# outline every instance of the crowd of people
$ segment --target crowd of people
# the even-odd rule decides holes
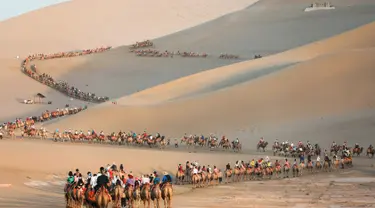
[[[101,192],[101,188],[105,193],[113,204],[119,204],[119,207],[126,207],[127,204],[133,204],[137,199],[137,191],[142,194],[147,188],[149,193],[155,193],[154,189],[159,189],[162,193],[166,187],[172,187],[172,176],[165,171],[161,176],[156,170],[151,173],[138,176],[133,175],[132,171],[126,171],[122,163],[118,168],[115,163],[100,167],[98,172],[94,172],[88,171],[86,177],[84,177],[77,168],[74,174],[73,171],[69,171],[64,190],[66,194],[71,193],[72,189],[76,189],[80,190],[87,196],[84,202],[88,204],[97,203],[96,197],[95,196]],[[116,199],[115,192],[116,187],[121,188],[121,197]],[[151,194],[151,200],[158,204],[155,200],[158,196]],[[127,194],[129,190],[132,194]],[[69,198],[68,203],[69,205]]]
[[[109,98],[104,96],[98,96],[93,93],[84,92],[73,86],[70,86],[67,82],[63,81],[57,81],[51,76],[45,73],[39,73],[35,65],[31,65],[28,69],[27,65],[31,63],[34,60],[43,60],[59,58],[64,58],[80,56],[87,55],[95,53],[99,53],[107,51],[111,49],[111,47],[101,47],[99,48],[83,50],[68,52],[64,52],[49,54],[39,54],[29,55],[26,59],[22,61],[21,68],[22,72],[34,79],[52,88],[53,88],[70,97],[89,102],[99,103],[104,102],[109,100]]]

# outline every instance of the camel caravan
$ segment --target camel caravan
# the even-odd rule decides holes
[[[132,131],[127,133],[120,131],[117,133],[113,132],[107,135],[102,131],[98,133],[94,130],[88,130],[86,134],[82,131],[75,130],[74,133],[71,129],[60,132],[57,128],[53,134],[53,140],[56,142],[68,142],[83,143],[85,142],[90,143],[105,144],[122,145],[144,147],[165,149],[170,143],[170,139],[166,139],[165,136],[161,135],[158,133],[154,136],[145,132],[141,134],[138,134]]]
[[[122,163],[119,168],[114,164],[100,167],[99,172],[95,174],[88,172],[86,178],[84,178],[77,168],[75,174],[71,171],[68,173],[67,182],[64,188],[64,194],[66,201],[66,207],[73,208],[83,207],[83,206],[91,208],[104,208],[109,207],[110,203],[114,208],[121,208],[126,207],[130,208],[139,207],[142,202],[144,208],[151,208],[151,201],[155,208],[161,207],[161,203],[164,202],[164,208],[171,208],[173,195],[172,178],[167,172],[164,172],[161,180],[156,170],[150,174],[146,174],[139,177],[134,177],[131,170],[128,174],[124,169]]]
[[[219,59],[239,59],[239,56],[238,55],[228,54],[220,54]]]
[[[103,97],[97,96],[93,93],[83,92],[74,86],[70,86],[67,82],[61,81],[57,81],[49,75],[45,73],[41,74],[37,72],[37,69],[35,65],[30,65],[30,70],[26,66],[34,60],[43,60],[60,58],[64,58],[80,56],[87,55],[95,53],[99,53],[107,51],[111,49],[111,47],[102,47],[100,48],[68,52],[55,53],[47,55],[45,54],[41,54],[29,55],[26,59],[22,61],[21,67],[21,71],[27,75],[35,80],[56,90],[64,94],[69,97],[89,102],[99,103],[108,101],[110,99],[107,97]]]
[[[289,156],[294,157],[300,157],[301,155],[314,156],[321,155],[322,151],[320,147],[317,143],[313,145],[308,141],[307,141],[306,145],[299,141],[296,146],[293,142],[285,141],[281,143],[276,139],[272,147],[273,155],[276,156],[276,155],[280,156],[289,157]],[[333,142],[329,150],[325,149],[323,154],[336,155],[342,154],[346,151],[351,151],[353,156],[359,156],[364,152],[364,148],[359,146],[357,142],[353,148],[349,147],[346,141],[342,144],[344,145],[339,145]],[[257,150],[261,150],[265,151],[265,150],[269,142],[264,141],[263,136],[257,145]],[[366,151],[366,156],[373,158],[375,151],[371,143]]]
[[[235,152],[240,152],[242,149],[242,145],[238,138],[230,142],[228,138],[224,135],[220,141],[219,140],[215,135],[211,134],[207,137],[203,135],[200,136],[196,135],[192,136],[194,135],[187,136],[186,134],[180,139],[180,144],[184,144],[188,147],[186,148],[197,147],[207,147],[211,149],[214,149],[221,148],[224,150],[232,150]],[[175,143],[175,147],[178,147],[178,144],[176,140]]]
[[[163,52],[153,49],[145,49],[141,50],[136,50],[132,51],[137,55],[135,56],[150,57],[169,57],[173,58],[174,53],[172,52],[167,51],[167,50]]]
[[[203,165],[204,166],[199,165],[198,162],[186,162],[185,168],[179,163],[175,177],[176,179],[176,184],[180,185],[187,184],[192,184],[193,188],[205,187],[225,183],[238,182],[250,180],[255,180],[272,179],[273,177],[280,178],[289,178],[291,173],[293,177],[302,176],[303,172],[312,173],[336,171],[353,166],[352,159],[352,152],[344,152],[341,157],[334,156],[331,158],[326,154],[323,161],[321,161],[319,154],[314,162],[310,157],[306,162],[304,158],[300,158],[299,163],[295,158],[292,165],[286,158],[282,161],[277,160],[273,163],[267,155],[265,159],[261,158],[258,161],[253,159],[247,163],[243,161],[236,161],[234,166],[232,169],[230,163],[227,164],[225,170],[223,171],[214,165],[212,167]]]
[[[130,45],[130,49],[132,50],[133,49],[144,48],[148,47],[152,47],[154,46],[153,42],[149,40],[146,40],[141,42],[137,42],[134,44]]]
[[[73,115],[78,113],[88,108],[85,106],[81,107],[68,108],[68,107],[61,109],[57,109],[54,111],[49,111],[47,110],[40,115],[41,116],[36,116],[28,117],[24,120],[18,118],[11,122],[7,122],[0,125],[0,132],[2,136],[5,135],[11,138],[15,138],[15,129],[21,129],[21,137],[27,136],[32,137],[40,136],[45,139],[47,139],[48,135],[45,129],[36,130],[34,125],[39,122],[42,122],[61,117],[69,115]]]

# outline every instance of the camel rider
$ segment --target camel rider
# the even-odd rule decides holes
[[[267,167],[272,168],[272,162],[270,160],[267,164]]]
[[[199,165],[200,164],[196,161],[192,164],[194,164],[194,166],[198,167]]]
[[[75,129],[75,133],[73,134],[78,135],[79,134],[77,129],[76,131]]]
[[[158,133],[157,132],[155,137],[156,139],[160,137],[160,134]]]
[[[104,132],[102,130],[99,135],[102,136],[104,136]]]
[[[355,148],[359,148],[359,144],[357,142],[355,145]]]
[[[326,154],[324,158],[324,161],[327,162],[328,162],[330,168],[330,165],[331,167],[330,160],[327,154]]]
[[[201,170],[203,172],[207,172],[207,169],[204,165]]]
[[[235,144],[239,144],[239,139],[237,137],[236,140],[234,142]]]
[[[107,190],[108,192],[109,190],[109,189],[108,185],[110,181],[109,180],[109,179],[105,173],[105,171],[104,167],[101,167],[100,170],[101,175],[99,176],[98,177],[96,182],[97,184],[94,189],[96,193],[100,188],[104,186]]]
[[[275,146],[279,146],[279,142],[277,138],[274,143]]]
[[[226,166],[226,170],[231,170],[231,167],[229,162]]]
[[[253,158],[251,162],[250,161],[250,166],[253,167],[255,167],[255,160]]]
[[[285,159],[284,168],[285,166],[289,168],[290,168],[290,164],[288,160],[289,159]]]
[[[293,166],[297,166],[297,161],[298,160],[294,159],[293,164]]]
[[[280,162],[277,160],[276,159],[275,166],[276,167],[280,167]]]
[[[85,183],[85,188],[88,189],[90,184],[91,184],[92,174],[93,173],[89,172],[87,174],[86,185]]]
[[[56,129],[55,132],[55,134],[59,134],[59,129]]]
[[[320,162],[320,156],[318,154],[316,161],[319,162]]]
[[[128,174],[128,178],[126,182],[126,188],[129,186],[134,186],[135,185],[135,181],[131,172]]]
[[[270,158],[267,156],[266,155],[265,161],[268,162],[270,161]]]
[[[69,171],[67,181],[68,184],[73,184],[74,182],[74,176],[72,172],[73,171]]]
[[[180,163],[178,166],[178,172],[184,173],[182,172],[184,172],[183,169],[182,165]]]
[[[368,148],[371,149],[373,149],[373,147],[371,143]]]
[[[261,137],[259,143],[259,144],[263,144],[264,143],[264,139],[265,138]]]
[[[214,165],[214,170],[213,170],[215,174],[218,174],[219,171],[217,167]]]
[[[88,129],[87,136],[90,136],[91,135],[91,131],[89,130]]]
[[[211,174],[212,172],[212,170],[209,164],[207,167],[207,172]]]
[[[298,143],[298,147],[304,146],[303,145],[303,144],[300,140]]]
[[[162,187],[167,183],[173,184],[172,183],[172,179],[170,175],[166,172],[164,172],[163,175],[164,175],[162,179]]]
[[[290,145],[293,150],[295,150],[294,143],[292,141],[291,145]]]

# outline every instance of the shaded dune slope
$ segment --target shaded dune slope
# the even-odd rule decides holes
[[[280,72],[233,87],[202,96],[163,104],[158,106],[142,107],[110,106],[97,107],[49,126],[51,128],[57,127],[64,128],[95,128],[107,131],[115,131],[126,128],[139,131],[147,127],[148,130],[164,132],[169,135],[177,136],[187,132],[210,132],[233,131],[234,129],[245,128],[251,125],[260,123],[275,124],[299,119],[337,114],[373,108],[375,101],[373,97],[375,71],[373,70],[375,49],[355,50],[324,56],[287,68]]]
[[[127,46],[117,48],[107,53],[84,57],[78,61],[72,59],[62,60],[58,62],[50,61],[37,63],[40,69],[71,83],[77,83],[77,87],[84,88],[88,85],[90,90],[113,98],[117,98],[159,85],[182,77],[219,67],[250,59],[256,54],[271,55],[313,42],[321,40],[374,21],[375,3],[367,0],[351,7],[347,7],[348,2],[333,1],[337,8],[335,11],[310,13],[303,12],[303,8],[312,2],[304,1],[294,4],[289,4],[290,0],[282,4],[278,1],[265,0],[245,9],[224,16],[209,22],[154,40],[157,50],[206,52],[211,55],[207,59],[177,58],[158,58],[136,57],[129,50]],[[240,55],[240,60],[221,60],[217,58],[220,53],[230,53]]]

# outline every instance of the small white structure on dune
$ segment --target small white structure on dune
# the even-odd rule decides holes
[[[304,11],[307,12],[321,10],[331,10],[336,8],[333,6],[328,2],[323,2],[325,3],[315,3],[311,4],[311,6],[306,8]]]

